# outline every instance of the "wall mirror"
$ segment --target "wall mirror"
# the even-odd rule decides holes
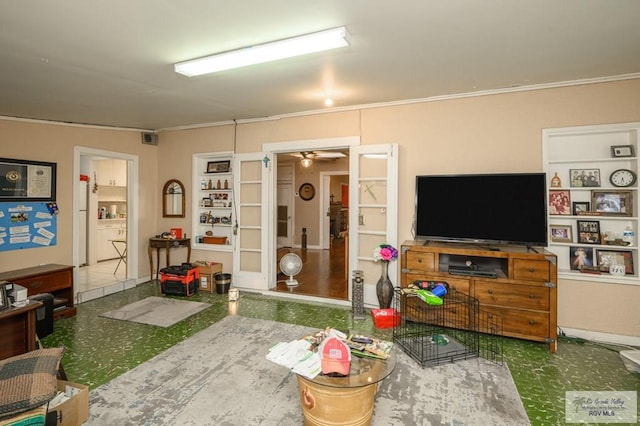
[[[185,217],[185,194],[184,185],[178,179],[170,179],[164,186],[162,195],[163,197],[163,217]]]

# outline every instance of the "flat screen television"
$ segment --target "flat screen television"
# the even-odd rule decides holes
[[[415,207],[415,231],[416,239],[423,240],[469,242],[488,244],[536,246],[547,246],[547,202],[546,175],[542,173],[506,173],[502,174],[432,175],[416,176]]]

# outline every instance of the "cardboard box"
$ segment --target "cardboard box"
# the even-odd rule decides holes
[[[89,409],[88,386],[67,381],[58,380],[58,391],[65,393],[69,390],[74,393],[70,398],[56,406],[49,408],[49,413],[55,411],[57,420],[56,426],[76,426],[81,425],[87,421],[89,417]]]
[[[215,274],[222,272],[222,264],[220,263],[200,261],[196,261],[194,264],[198,266],[200,274],[200,291],[203,291],[213,293],[215,290],[215,282],[214,278]]]

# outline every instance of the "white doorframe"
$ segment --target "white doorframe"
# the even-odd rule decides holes
[[[139,248],[138,239],[138,219],[139,215],[138,206],[138,190],[139,160],[138,156],[134,155],[79,146],[74,146],[73,181],[73,198],[72,221],[73,236],[72,253],[74,267],[74,282],[77,282],[79,265],[79,240],[76,234],[79,220],[78,207],[80,202],[79,197],[79,183],[81,156],[100,157],[119,159],[127,161],[127,244],[131,247]],[[138,268],[138,249],[133,250],[127,250],[127,282],[131,281],[135,284],[139,283]],[[76,299],[78,289],[74,287],[74,299]],[[93,185],[93,176],[91,176],[89,186]]]
[[[360,144],[360,136],[352,136],[348,137],[343,137],[320,139],[299,140],[295,141],[268,143],[263,145],[263,151],[267,157],[274,159],[269,167],[268,192],[271,196],[270,202],[263,204],[268,205],[271,210],[275,209],[277,196],[277,181],[276,177],[277,173],[277,153],[284,153],[325,149],[350,148]],[[267,274],[269,281],[269,288],[274,288],[276,285],[276,272],[275,253],[277,244],[276,219],[275,212],[272,216],[271,226],[267,226],[268,230],[268,245],[269,249],[262,254],[273,261],[267,260],[268,268]]]

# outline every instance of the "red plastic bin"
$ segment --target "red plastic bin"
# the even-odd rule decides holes
[[[371,314],[376,328],[392,328],[399,324],[401,315],[394,310],[396,309],[390,308],[388,309],[372,309]]]

